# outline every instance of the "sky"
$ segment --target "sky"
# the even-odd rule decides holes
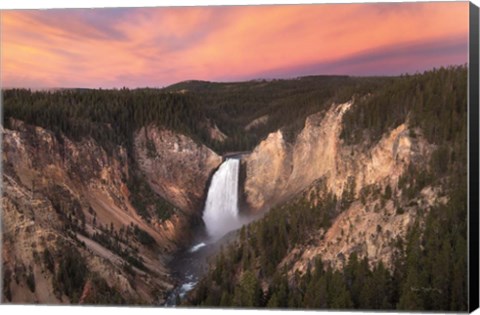
[[[375,75],[394,75],[419,72],[441,66],[465,64],[468,58],[468,2],[427,2],[421,3],[322,4],[313,5],[188,7],[27,10],[2,10],[1,15],[1,75],[3,87],[54,88],[65,87],[112,88],[160,87],[186,80],[237,81],[256,79],[287,78],[320,74],[343,74],[360,76]]]

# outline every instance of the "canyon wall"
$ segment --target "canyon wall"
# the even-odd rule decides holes
[[[197,143],[185,136],[168,130],[160,129],[154,126],[140,128],[135,135],[135,158],[141,170],[145,175],[151,187],[160,195],[181,209],[191,213],[202,213],[206,189],[209,178],[222,162],[222,158],[206,146]]]
[[[346,146],[340,138],[343,114],[353,105],[349,102],[344,104],[333,104],[326,113],[317,113],[307,117],[304,127],[293,143],[287,143],[280,130],[272,133],[255,148],[253,152],[244,159],[244,165],[246,169],[245,190],[246,200],[253,212],[258,212],[281,202],[293,196],[320,178],[325,178],[329,190],[340,196],[352,176],[355,181],[355,192],[358,193],[364,186],[385,181],[395,184],[398,179],[412,159],[421,159],[428,155],[431,150],[427,144],[419,138],[414,139],[409,136],[407,124],[402,124],[383,136],[381,140],[371,148],[367,148],[360,145],[352,146]]]
[[[3,302],[72,303],[93,303],[98,294],[92,281],[103,281],[112,291],[120,294],[124,302],[132,303],[161,304],[166,294],[172,287],[172,280],[167,267],[169,257],[188,236],[191,215],[199,209],[210,174],[221,162],[221,158],[205,147],[198,145],[187,137],[151,127],[135,134],[135,155],[141,172],[155,191],[177,208],[166,220],[144,220],[131,202],[131,193],[127,184],[133,170],[131,160],[125,147],[113,145],[109,152],[91,138],[75,141],[40,127],[26,125],[22,121],[11,120],[10,129],[2,129],[3,142],[2,251],[4,278]],[[70,248],[74,248],[74,260],[83,261],[92,276],[78,289],[77,296],[63,292],[59,278],[66,267],[62,262]],[[155,144],[151,159],[146,150],[145,135]]]
[[[338,211],[338,215],[329,229],[318,231],[312,235],[307,247],[294,248],[282,264],[292,266],[292,272],[297,271],[304,272],[310,261],[320,254],[324,261],[337,268],[341,267],[352,252],[356,252],[359,257],[368,257],[371,263],[382,261],[388,266],[394,253],[394,241],[405,236],[408,229],[417,216],[418,207],[426,209],[437,203],[446,203],[437,187],[427,187],[423,190],[420,198],[396,203],[381,200],[386,187],[389,186],[393,191],[392,196],[401,201],[403,192],[398,188],[398,181],[412,162],[416,167],[425,168],[434,147],[427,143],[418,129],[412,138],[407,121],[387,133],[374,145],[361,144],[350,146],[345,145],[340,137],[342,129],[342,116],[353,104],[349,102],[344,104],[333,104],[327,112],[314,114],[307,118],[303,129],[298,135],[293,143],[286,143],[281,131],[272,133],[256,147],[254,151],[243,160],[246,173],[244,192],[246,201],[252,213],[260,213],[266,209],[302,195],[315,207],[316,199],[326,192],[331,192],[336,195],[338,200],[337,208],[341,208],[342,199],[348,190],[352,190],[350,200],[346,208]],[[361,193],[367,187],[371,191],[378,191],[379,195]],[[318,183],[322,184],[320,189]]]

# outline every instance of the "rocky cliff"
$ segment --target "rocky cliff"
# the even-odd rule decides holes
[[[307,118],[303,129],[297,137],[293,144],[286,142],[280,130],[269,135],[265,140],[261,142],[249,156],[245,158],[246,175],[245,188],[246,200],[255,213],[287,199],[309,185],[316,179],[326,175],[333,180],[337,171],[337,161],[342,159],[337,156],[339,143],[339,134],[341,130],[341,121],[343,113],[350,107],[351,103],[333,105],[327,113],[317,113]]]
[[[177,207],[166,220],[144,220],[132,204],[128,183],[133,171],[126,147],[116,146],[109,152],[91,138],[74,141],[62,135],[55,135],[46,129],[27,125],[20,121],[12,121],[10,129],[2,130],[3,139],[2,254],[4,277],[3,301],[17,303],[114,303],[140,303],[155,304],[162,303],[164,296],[173,286],[166,265],[169,256],[177,247],[178,242],[184,238],[189,226],[189,215],[198,210],[210,172],[222,161],[213,152],[196,144],[186,137],[151,127],[136,134],[135,151],[138,164],[153,189]],[[145,141],[146,137],[155,145],[148,151]],[[68,262],[78,264],[74,269]],[[61,283],[69,283],[68,287]]]
[[[244,165],[246,169],[245,192],[247,201],[254,212],[260,211],[284,200],[298,193],[317,179],[325,177],[328,188],[339,197],[350,180],[354,178],[356,194],[365,186],[386,180],[394,184],[409,164],[412,159],[421,159],[426,156],[430,150],[427,144],[419,138],[414,139],[409,137],[407,124],[402,124],[387,134],[372,148],[365,148],[361,146],[345,146],[340,138],[343,114],[352,106],[352,101],[344,104],[333,104],[326,113],[319,113],[312,115],[307,118],[303,129],[296,138],[293,144],[286,142],[280,130],[271,134],[255,148],[253,152],[244,159]]]
[[[140,168],[145,175],[151,187],[159,194],[181,209],[193,213],[201,213],[204,202],[207,184],[214,171],[222,162],[222,157],[203,145],[196,143],[186,136],[152,126],[148,126],[140,129],[135,135],[135,158]]]
[[[315,198],[321,198],[320,189],[315,185],[319,180],[322,184],[322,192],[333,192],[339,200],[340,214],[335,218],[331,227],[326,231],[322,230],[312,235],[309,246],[295,248],[283,263],[292,266],[292,270],[305,271],[308,261],[321,254],[322,259],[336,267],[341,267],[347,257],[354,251],[361,257],[367,256],[372,263],[381,260],[388,265],[393,253],[393,244],[396,239],[404,236],[417,214],[416,209],[420,206],[426,209],[434,203],[446,202],[439,197],[440,193],[436,187],[426,187],[422,192],[422,197],[410,200],[401,197],[404,193],[398,187],[399,180],[411,164],[421,168],[425,166],[433,149],[424,139],[419,131],[410,132],[407,121],[386,134],[373,146],[362,145],[346,146],[340,138],[342,127],[342,116],[354,103],[350,102],[343,104],[333,104],[327,112],[314,114],[307,118],[303,129],[298,135],[293,143],[286,143],[281,131],[269,134],[244,161],[246,175],[244,191],[246,200],[252,212],[256,213],[303,193],[312,205],[316,204]],[[395,203],[382,201],[381,197],[387,186],[394,191]],[[377,194],[369,193],[376,190]]]

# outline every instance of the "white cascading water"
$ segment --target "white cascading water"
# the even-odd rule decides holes
[[[240,160],[232,158],[224,161],[212,177],[211,183],[208,191],[207,198],[203,215],[203,219],[210,237],[214,241],[219,239],[230,231],[237,229],[242,226],[242,221],[238,216],[238,185]]]
[[[170,295],[167,300],[166,305],[171,306],[176,304],[177,296],[183,298],[188,292],[194,288],[202,271],[200,267],[206,262],[207,253],[203,252],[212,244],[229,232],[240,228],[243,224],[248,222],[247,218],[242,217],[238,213],[238,195],[240,159],[231,158],[225,160],[220,166],[213,176],[209,188],[203,214],[203,219],[209,236],[208,241],[204,239],[190,248],[182,258],[176,262],[183,277],[182,285],[177,287]],[[201,264],[202,259],[206,260]]]

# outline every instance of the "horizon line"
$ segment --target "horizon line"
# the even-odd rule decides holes
[[[270,81],[277,81],[296,80],[311,77],[338,77],[361,78],[389,78],[400,77],[410,75],[420,75],[424,73],[441,69],[445,69],[459,67],[468,67],[468,62],[461,64],[455,64],[443,65],[424,70],[417,70],[414,72],[407,72],[396,74],[379,74],[363,75],[341,74],[312,74],[288,77],[270,77],[272,78],[265,77],[261,77],[243,80],[213,80],[197,79],[187,79],[163,86],[145,86],[129,87],[125,86],[107,87],[83,87],[79,86],[75,87],[35,87],[21,86],[1,87],[1,91],[6,90],[21,89],[35,91],[45,91],[52,90],[56,91],[63,90],[75,90],[79,89],[88,90],[128,90],[151,89],[164,89],[181,83],[198,82],[224,84],[244,83],[257,81],[261,82]]]

